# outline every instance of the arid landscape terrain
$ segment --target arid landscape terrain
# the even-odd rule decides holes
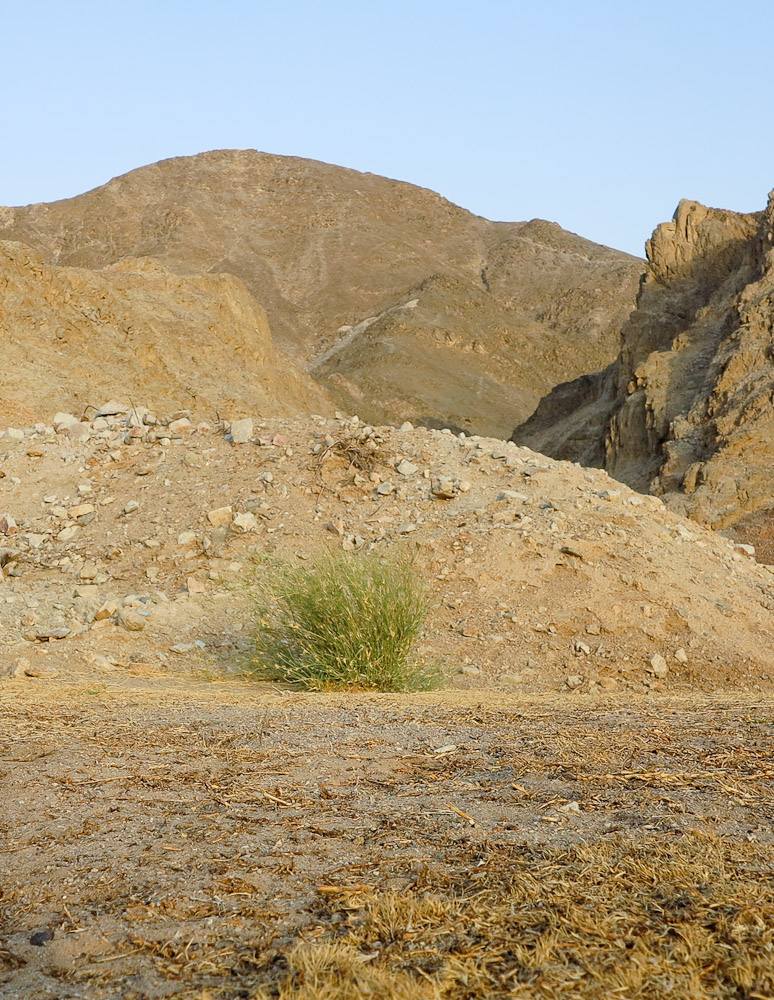
[[[748,216],[684,202],[647,245],[647,262],[589,242],[549,222],[490,223],[421,188],[324,164],[248,151],[223,151],[146,166],[70,201],[0,210],[0,851],[0,998],[39,1000],[458,998],[658,997],[763,1000],[774,996],[774,504],[771,473],[774,463],[774,207]],[[302,691],[260,678],[254,654],[257,594],[274,564],[308,565],[324,550],[356,556],[404,553],[425,582],[431,605],[416,652],[445,676],[441,689],[414,694]]]

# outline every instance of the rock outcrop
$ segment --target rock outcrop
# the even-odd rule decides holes
[[[555,384],[609,364],[618,350],[620,328],[631,310],[643,263],[634,257],[594,244],[547,222],[494,223],[467,212],[430,191],[393,180],[304,159],[233,150],[168,160],[133,171],[79,197],[55,203],[0,209],[0,239],[18,240],[35,248],[49,263],[98,269],[130,257],[154,257],[176,274],[227,272],[242,280],[265,309],[277,347],[290,353],[328,389],[341,406],[373,422],[410,420],[507,436]]]
[[[556,388],[528,421],[515,430],[514,440],[565,459],[591,460],[634,488],[662,496],[670,507],[701,522],[763,545],[770,559],[774,533],[774,193],[763,213],[743,214],[707,208],[695,202],[681,201],[672,222],[658,226],[647,246],[649,268],[641,286],[635,311],[624,328],[619,359],[606,371]]]
[[[115,396],[124,400],[139,399],[156,408],[170,410],[192,407],[227,419],[247,411],[287,415],[331,408],[325,394],[290,358],[275,350],[263,310],[238,278],[225,274],[176,276],[151,258],[127,258],[100,271],[45,264],[37,253],[21,243],[0,242],[0,343],[3,359],[0,369],[0,419],[24,423],[35,419],[42,408],[79,412]]]

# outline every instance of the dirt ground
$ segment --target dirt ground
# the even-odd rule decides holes
[[[774,758],[774,566],[599,473],[545,458],[509,443],[412,428],[369,428],[355,418],[256,421],[250,441],[232,446],[223,425],[133,411],[54,428],[46,423],[4,435],[0,453],[0,992],[1,1000],[299,1000],[658,997],[757,1000],[774,997]],[[245,677],[255,622],[254,589],[268,560],[305,561],[325,548],[376,554],[398,548],[414,553],[432,604],[418,653],[441,661],[448,686],[426,695],[312,695],[283,690]]]
[[[740,997],[760,999],[774,994],[774,807],[772,803],[774,702],[736,693],[692,696],[553,694],[453,691],[413,696],[299,694],[247,681],[119,672],[101,679],[11,679],[0,689],[2,793],[0,799],[0,997],[65,1000],[289,997]]]

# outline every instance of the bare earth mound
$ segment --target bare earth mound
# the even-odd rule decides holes
[[[556,383],[609,364],[618,349],[620,328],[632,308],[642,261],[597,245],[546,222],[494,223],[466,212],[429,190],[313,161],[246,151],[214,152],[169,160],[133,171],[75,199],[23,208],[0,208],[0,238],[28,243],[53,264],[99,269],[128,257],[154,257],[175,273],[227,272],[242,280],[267,312],[275,342],[313,372],[345,410],[376,422],[412,420],[506,435]]]
[[[774,560],[774,253],[774,194],[765,212],[748,215],[706,208],[694,202],[681,202],[673,221],[659,226],[648,245],[649,270],[638,297],[637,309],[623,329],[622,349],[617,363],[603,372],[557,387],[514,434],[515,441],[566,459],[602,465],[614,476],[634,487],[660,495],[671,508],[755,544],[764,559]]]

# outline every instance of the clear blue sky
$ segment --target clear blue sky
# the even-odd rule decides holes
[[[743,211],[761,209],[774,182],[774,0],[652,0],[648,3],[608,0],[350,2],[346,0],[222,0],[217,4],[194,0],[66,2],[1,0],[3,95],[0,104],[0,204],[23,204],[72,196],[147,162],[217,148],[250,148],[314,158],[425,185],[476,213],[501,221],[545,217],[594,240],[637,254],[656,223],[670,217],[681,196]]]

